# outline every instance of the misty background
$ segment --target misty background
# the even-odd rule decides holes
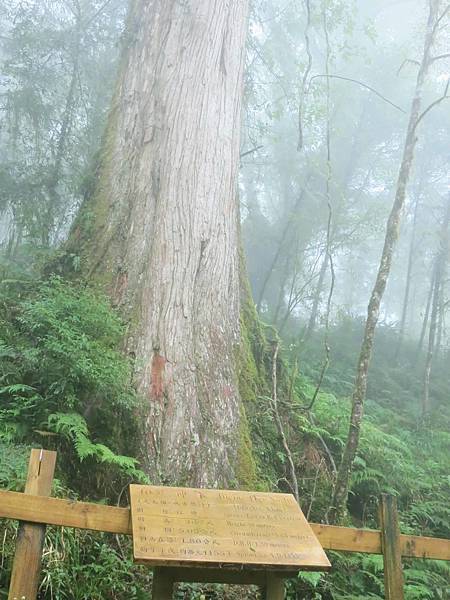
[[[257,347],[264,335],[280,341],[280,412],[295,463],[302,508],[308,520],[326,522],[339,465],[347,439],[352,393],[369,300],[379,267],[388,218],[393,204],[428,16],[428,2],[420,0],[253,0],[250,10],[244,79],[239,188],[242,243],[258,324],[257,333],[244,331],[244,343]],[[76,273],[81,259],[75,251],[66,256],[64,246],[80,205],[94,190],[104,127],[114,95],[121,50],[128,42],[125,27],[127,0],[9,0],[0,5],[0,280],[0,390],[7,410],[0,407],[0,449],[13,459],[0,473],[0,486],[19,488],[15,458],[44,431],[62,438],[61,449],[70,456],[63,485],[97,499],[121,499],[121,485],[108,479],[104,465],[86,476],[72,448],[73,430],[45,422],[36,433],[34,399],[17,364],[27,357],[27,375],[41,373],[31,305],[20,302],[43,302],[43,314],[64,303],[52,326],[72,310],[79,323],[90,310],[105,327],[108,349],[117,348],[123,331],[104,306],[58,280],[53,291],[48,275],[62,254]],[[361,439],[351,476],[346,524],[376,528],[378,495],[383,491],[397,496],[402,532],[446,538],[450,536],[448,457],[450,450],[450,92],[450,34],[448,17],[439,28],[423,96],[422,113],[401,227],[376,332]],[[261,489],[291,492],[288,461],[278,439],[267,397],[273,357],[266,346],[253,376],[268,385],[263,395],[256,384],[246,409]],[[302,574],[290,598],[349,600],[384,597],[381,557],[334,555],[331,574]],[[448,599],[449,566],[439,561],[404,561],[406,599]],[[122,456],[136,451],[123,443],[130,430],[117,432],[114,403],[106,416],[88,423],[96,438]],[[47,598],[69,597],[48,591],[69,589],[77,578],[64,563],[61,550],[58,574],[47,564]],[[98,538],[73,538],[73,556],[84,565],[98,562]],[[55,364],[43,362],[42,387],[52,399],[63,394],[48,374]],[[99,363],[106,373],[119,372],[130,386],[128,367]],[[101,546],[115,566],[121,551],[108,540]],[[128,577],[117,568],[117,585],[127,599]],[[92,574],[93,587],[76,598],[94,598],[96,575]],[[134,583],[145,588],[141,572],[133,571]],[[114,384],[105,376],[99,397]],[[124,466],[111,458],[112,469]]]

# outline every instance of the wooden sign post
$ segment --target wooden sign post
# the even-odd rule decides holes
[[[134,557],[136,561],[155,566],[153,600],[167,600],[171,598],[173,582],[180,581],[257,584],[266,589],[266,597],[271,600],[284,599],[284,578],[296,575],[299,570],[328,570],[330,564],[320,544],[292,495],[234,491],[131,485],[130,492]]]

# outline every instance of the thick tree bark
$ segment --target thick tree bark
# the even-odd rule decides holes
[[[422,410],[422,416],[426,417],[430,410],[430,382],[433,359],[437,348],[436,338],[442,305],[442,290],[448,257],[449,251],[449,235],[450,213],[450,196],[446,201],[446,205],[440,233],[440,245],[435,264],[435,270],[433,290],[433,297],[431,305],[431,313],[427,353],[424,372],[423,387]]]
[[[103,156],[93,197],[85,203],[72,231],[71,244],[82,248],[83,268],[89,279],[102,283],[130,321],[126,347],[135,360],[135,384],[145,400],[145,429],[143,453],[149,475],[153,480],[204,485],[226,485],[233,480],[237,451],[240,409],[233,355],[239,336],[238,211],[236,189],[238,167],[242,77],[246,28],[247,0],[212,1],[208,0],[137,0],[132,4],[125,38],[128,45],[123,57],[117,91],[103,146]]]
[[[373,347],[374,335],[380,312],[380,307],[390,271],[393,256],[399,235],[399,231],[406,195],[406,188],[409,181],[417,139],[416,134],[417,125],[420,119],[423,89],[430,62],[430,54],[436,31],[440,0],[430,0],[429,7],[429,14],[423,52],[410,113],[406,138],[397,183],[395,199],[387,224],[385,240],[375,284],[369,301],[367,317],[357,368],[355,383],[352,398],[352,409],[347,440],[335,484],[329,518],[331,522],[336,522],[344,512],[348,494],[349,483],[355,456],[357,452],[367,387],[367,378]]]

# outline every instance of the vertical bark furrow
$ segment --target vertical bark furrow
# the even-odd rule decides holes
[[[232,352],[239,335],[238,221],[236,197],[243,59],[246,25],[247,0],[216,1],[192,0],[183,3],[165,0],[136,0],[128,27],[129,44],[107,133],[103,162],[96,192],[88,204],[94,222],[83,252],[91,274],[106,283],[130,320],[127,348],[136,356],[136,383],[148,403],[146,426],[148,469],[153,479],[202,485],[227,484],[234,476],[239,416],[239,400]]]

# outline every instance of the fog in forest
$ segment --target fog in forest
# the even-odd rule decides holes
[[[448,539],[450,532],[448,463],[450,412],[450,6],[446,0],[251,0],[247,14],[244,0],[218,2],[216,23],[208,0],[134,2],[128,15],[128,0],[3,0],[0,7],[0,390],[0,451],[15,457],[0,472],[0,487],[19,488],[16,472],[24,449],[37,444],[57,449],[64,458],[61,479],[65,487],[90,497],[116,500],[127,478],[148,477],[151,482],[228,486],[293,493],[309,520],[377,528],[377,499],[382,491],[398,497],[402,532]],[[335,556],[336,566],[329,575],[310,574],[289,587],[289,598],[355,599],[384,597],[382,565],[374,558]],[[405,599],[448,599],[449,562],[405,562]],[[48,563],[42,598],[65,598],[63,582]],[[183,34],[183,49],[165,47],[164,19]],[[126,597],[126,585],[117,574],[117,599]],[[77,598],[102,598],[86,587]],[[201,52],[206,56],[200,81],[196,80]],[[150,404],[137,420],[139,398]],[[207,82],[219,72],[224,88]],[[199,89],[189,102],[189,80]],[[222,51],[214,42],[224,26]],[[181,356],[193,354],[182,369]],[[60,595],[50,595],[50,580]]]
[[[421,51],[423,26],[426,16],[422,2],[376,2],[371,8],[347,4],[329,24],[329,51],[319,14],[313,14],[310,30],[312,63],[302,113],[303,149],[298,150],[299,122],[297,97],[305,48],[303,22],[293,6],[265,7],[264,16],[251,24],[248,61],[243,152],[262,146],[242,160],[241,179],[242,217],[248,267],[254,295],[266,319],[292,331],[293,320],[299,328],[310,316],[319,295],[317,324],[324,322],[331,275],[326,256],[328,216],[331,211],[330,246],[335,278],[330,307],[331,323],[346,315],[364,317],[383,245],[386,222],[394,196],[407,121],[417,70],[417,58]],[[380,322],[418,341],[432,282],[433,265],[439,251],[440,231],[449,200],[448,150],[449,146],[448,105],[444,102],[429,113],[418,142],[400,238],[381,311]],[[449,75],[448,59],[435,63],[424,91],[425,106],[443,95]],[[441,53],[448,49],[448,36],[443,35]],[[327,160],[327,128],[329,128],[330,156]],[[332,77],[326,86],[327,69]],[[441,316],[445,331],[445,308]]]

